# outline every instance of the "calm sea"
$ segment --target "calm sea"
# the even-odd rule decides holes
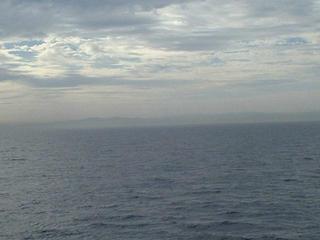
[[[138,240],[189,239],[220,240],[257,239],[261,240],[286,239],[320,240],[320,123],[288,123],[286,124],[257,124],[175,127],[73,130],[0,129],[0,240],[33,239],[71,240],[75,239],[96,240],[104,239],[117,240],[134,239]]]

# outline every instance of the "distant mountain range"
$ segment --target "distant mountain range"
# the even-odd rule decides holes
[[[117,127],[133,127],[156,126],[192,125],[222,124],[243,123],[251,123],[274,122],[297,122],[316,121],[320,121],[320,112],[294,113],[262,113],[254,112],[252,113],[229,113],[210,115],[188,115],[171,117],[155,118],[124,118],[120,117],[106,118],[91,118],[75,120],[37,124],[39,126],[58,128],[94,128]]]

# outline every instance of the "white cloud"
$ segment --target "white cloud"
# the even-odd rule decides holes
[[[0,96],[4,96],[4,91],[21,92],[6,99],[7,103],[17,104],[21,98],[27,98],[28,92],[45,105],[55,98],[67,99],[72,102],[72,98],[90,97],[95,104],[105,106],[111,114],[121,114],[121,109],[113,113],[108,103],[97,103],[108,95],[100,93],[106,92],[113,96],[113,104],[127,97],[129,102],[144,102],[154,100],[159,108],[163,108],[163,95],[171,102],[180,100],[185,102],[183,111],[188,112],[188,102],[202,98],[206,98],[208,104],[216,101],[217,96],[228,99],[228,92],[238,92],[243,98],[258,90],[259,95],[268,94],[272,91],[280,95],[298,88],[305,84],[305,88],[300,90],[303,95],[312,88],[318,88],[320,57],[320,30],[317,24],[320,20],[320,0],[284,0],[258,1],[242,0],[238,1],[206,0],[202,1],[144,0],[127,1],[75,0],[65,1],[5,0],[0,2],[0,84],[7,84]],[[39,103],[26,101],[29,107]],[[256,104],[251,110],[260,109],[260,105]],[[6,111],[10,116],[10,110],[6,104]],[[128,109],[123,105],[123,115]],[[231,104],[231,100],[225,100],[226,104]],[[282,92],[276,91],[280,85]],[[42,111],[44,116],[46,111],[43,106]],[[284,110],[287,103],[283,102]]]

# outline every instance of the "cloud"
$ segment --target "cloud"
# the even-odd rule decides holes
[[[74,74],[70,74],[65,76],[59,77],[54,77],[42,78],[20,74],[16,74],[0,68],[0,82],[6,82],[11,81],[17,83],[21,83],[24,85],[36,88],[75,88],[75,87],[92,85],[97,86],[125,86],[131,88],[141,88],[145,89],[154,88],[168,88],[185,85],[195,84],[200,82],[200,80],[196,81],[173,79],[144,80],[138,79],[128,79],[117,77],[91,77]]]
[[[266,1],[260,0],[252,1],[248,0],[244,2],[249,10],[251,15],[258,18],[267,17],[281,17],[281,18],[290,16],[290,17],[302,19],[307,17],[316,15],[315,7],[317,2],[313,0],[306,0],[302,1],[298,0],[276,0]]]
[[[138,27],[141,25],[149,25],[153,23],[155,19],[153,15],[148,14],[151,10],[164,7],[168,5],[177,3],[182,1],[167,0],[151,1],[141,1],[137,0],[129,1],[124,1],[120,0],[116,1],[86,0],[71,1],[50,0],[46,1],[26,0],[4,0],[0,2],[0,35],[2,38],[15,37],[39,37],[47,35],[53,32],[59,32],[70,31],[70,29],[95,30],[99,29],[110,30],[118,28],[123,28]]]
[[[281,46],[290,46],[303,45],[308,44],[308,40],[304,39],[306,38],[300,37],[289,37],[282,41],[279,41],[277,44]]]
[[[10,83],[21,87],[15,88],[16,96],[26,97],[25,92],[43,99],[64,95],[74,97],[68,89],[81,88],[77,94],[86,94],[90,91],[92,96],[100,91],[92,88],[103,88],[103,92],[121,93],[121,97],[131,92],[140,91],[135,97],[140,99],[161,98],[170,92],[173,101],[178,101],[173,92],[185,101],[193,101],[195,96],[205,95],[213,101],[217,95],[227,99],[226,91],[235,92],[244,98],[252,93],[257,92],[261,95],[301,88],[301,92],[310,90],[311,86],[318,88],[320,41],[320,0],[272,0],[268,1],[258,0],[200,0],[116,0],[50,0],[46,1],[30,0],[2,0],[0,6],[0,84]],[[5,89],[10,89],[13,85],[8,84]],[[188,104],[184,104],[187,112]],[[308,87],[302,88],[303,84]]]

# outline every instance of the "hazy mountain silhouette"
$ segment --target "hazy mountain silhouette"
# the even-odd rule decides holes
[[[280,122],[295,122],[316,121],[320,121],[320,112],[294,113],[265,113],[253,112],[251,113],[229,113],[209,115],[189,115],[155,118],[125,118],[121,117],[103,118],[89,118],[77,120],[64,121],[39,124],[41,126],[59,128],[92,128],[115,127],[132,127],[155,126],[164,126],[187,125],[219,124],[245,123]]]

